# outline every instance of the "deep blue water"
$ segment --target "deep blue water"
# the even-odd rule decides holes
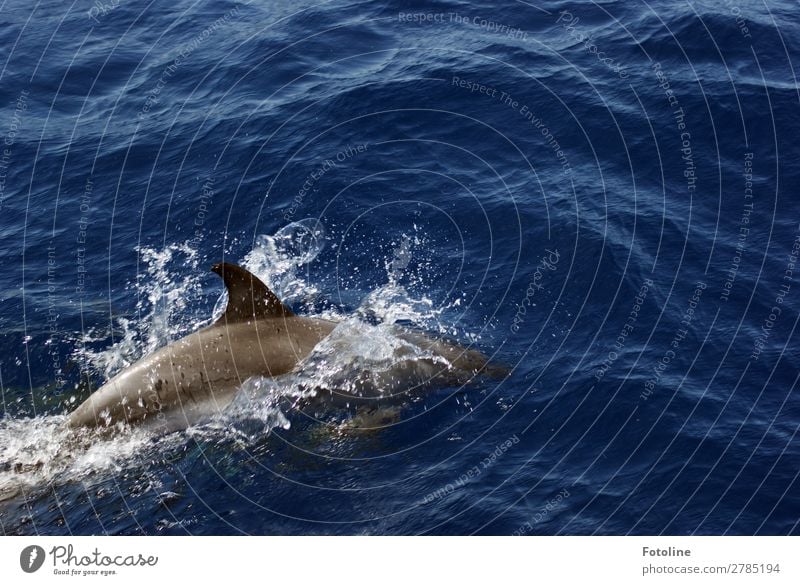
[[[2,534],[787,534],[800,532],[800,404],[797,349],[800,154],[798,70],[800,19],[791,0],[709,2],[316,2],[30,3],[8,0],[0,6],[1,249],[0,368],[4,417],[0,423],[0,481],[9,493],[0,504]],[[409,401],[384,429],[356,433],[288,411],[290,426],[232,418],[230,429],[102,439],[87,453],[70,453],[59,427],[62,416],[119,367],[207,320],[223,287],[207,268],[217,260],[251,261],[268,235],[306,217],[319,219],[327,234],[324,249],[281,292],[300,313],[353,312],[378,290],[405,307],[404,320],[444,330],[514,368],[506,380],[478,380],[463,388],[440,387]],[[14,471],[15,464],[39,462],[44,468]]]

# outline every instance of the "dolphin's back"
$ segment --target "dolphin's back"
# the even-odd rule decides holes
[[[217,322],[156,351],[123,370],[100,388],[70,415],[68,423],[72,427],[108,425],[118,422],[164,421],[168,417],[173,420],[183,414],[186,426],[206,410],[218,411],[228,404],[243,381],[252,376],[278,376],[291,371],[333,327],[332,322],[298,317],[287,307],[259,280],[246,270],[231,264],[217,264],[212,269],[223,277],[229,298],[225,313]]]
[[[106,425],[121,421],[132,423],[152,419],[163,420],[169,412],[177,409],[187,414],[186,426],[199,416],[209,411],[219,411],[229,403],[241,383],[253,376],[279,376],[291,371],[334,326],[330,322],[293,316],[282,319],[268,319],[207,327],[160,349],[125,369],[100,388],[69,416],[70,426],[89,426]]]

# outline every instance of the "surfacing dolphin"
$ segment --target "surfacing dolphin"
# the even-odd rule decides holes
[[[188,427],[210,413],[220,412],[231,402],[244,381],[254,376],[277,377],[294,372],[317,345],[331,333],[338,323],[329,320],[297,316],[286,306],[255,276],[240,266],[220,262],[211,269],[223,278],[228,295],[226,311],[216,322],[156,351],[121,371],[96,391],[68,417],[70,427],[110,426],[119,422],[144,423],[167,431]],[[386,376],[386,386],[394,390],[402,387],[402,382],[422,377],[446,383],[463,382],[480,373],[499,374],[503,369],[488,364],[487,356],[449,341],[434,339],[422,333],[397,329],[397,336],[422,352]]]

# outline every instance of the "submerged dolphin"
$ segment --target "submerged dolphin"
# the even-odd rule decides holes
[[[228,293],[228,302],[225,312],[216,322],[158,350],[126,368],[101,387],[68,416],[68,424],[73,427],[109,426],[118,422],[145,423],[171,430],[187,427],[210,412],[220,411],[229,404],[244,381],[253,376],[276,377],[292,372],[338,324],[332,321],[295,315],[256,276],[234,264],[218,263],[211,269],[222,277]],[[428,378],[464,381],[481,372],[493,373],[486,357],[478,351],[470,350],[448,341],[433,339],[421,333],[398,329],[397,336],[423,350],[426,357],[414,359],[412,369]],[[405,372],[394,372],[387,379],[388,384],[401,380]],[[409,363],[404,363],[400,369],[409,369]]]

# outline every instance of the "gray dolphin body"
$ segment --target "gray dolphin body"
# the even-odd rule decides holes
[[[118,422],[143,423],[169,430],[185,428],[210,413],[219,412],[229,404],[244,381],[253,376],[276,377],[291,373],[338,324],[332,321],[297,316],[287,307],[256,277],[246,270],[233,264],[221,263],[211,268],[223,278],[228,294],[228,303],[224,315],[214,323],[156,351],[123,370],[100,388],[68,416],[68,424],[73,427],[109,426]],[[398,335],[408,342],[424,349],[430,359],[414,360],[415,375],[446,381],[465,380],[480,372],[490,371],[485,355],[451,342],[433,339],[421,333],[404,331]],[[387,378],[387,384],[397,386],[405,372],[392,372]]]

